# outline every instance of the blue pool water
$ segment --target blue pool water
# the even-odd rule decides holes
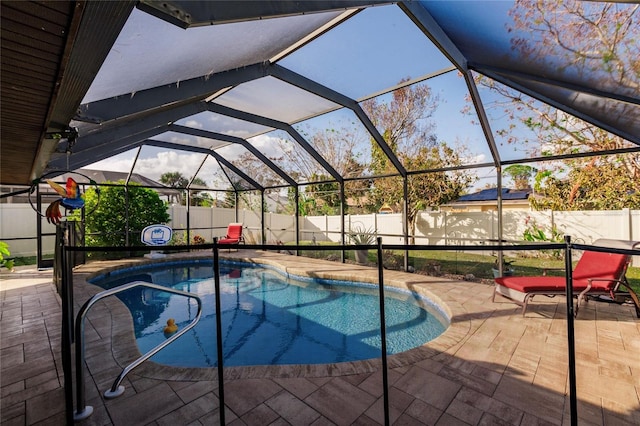
[[[221,263],[221,294],[224,366],[331,363],[379,358],[381,346],[378,291],[374,285],[305,279],[289,279],[272,269],[237,263]],[[97,277],[91,282],[106,289],[137,280],[142,280],[197,294],[203,300],[203,314],[198,325],[152,358],[156,362],[168,365],[188,367],[211,367],[217,365],[215,310],[215,294],[212,261],[172,261],[158,266],[146,265]],[[132,313],[139,350],[144,353],[166,339],[163,330],[168,318],[174,318],[179,327],[185,327],[197,313],[197,303],[184,297],[156,290],[138,287],[119,294]],[[429,302],[412,293],[386,288],[385,304],[387,339],[387,352],[393,355],[419,346],[441,334],[446,329],[442,321],[422,307]]]

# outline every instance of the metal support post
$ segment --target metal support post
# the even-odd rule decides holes
[[[215,296],[216,328],[217,364],[218,377],[219,413],[220,424],[225,426],[225,408],[223,366],[223,360],[222,323],[221,295],[220,286],[219,257],[218,238],[213,238],[213,252]]]
[[[383,390],[383,398],[385,426],[390,425],[388,385],[388,370],[387,357],[386,334],[385,308],[384,293],[383,261],[382,250],[382,237],[377,237],[377,259],[378,267],[379,289],[380,319],[381,346],[382,366]]]
[[[576,384],[576,361],[575,356],[574,315],[572,265],[571,236],[565,236],[565,244],[566,242],[565,255],[566,287],[567,323],[568,362],[569,364],[569,387],[570,409],[570,420],[572,426],[577,426],[578,422],[577,409]]]

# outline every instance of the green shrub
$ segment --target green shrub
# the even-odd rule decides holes
[[[86,242],[88,246],[125,246],[126,240],[127,226],[129,231],[129,239],[130,245],[137,246],[143,245],[140,240],[141,231],[148,225],[157,224],[165,224],[170,221],[170,216],[167,210],[167,206],[160,198],[156,191],[135,185],[129,184],[128,188],[117,186],[102,187],[98,207],[86,214],[85,221]],[[90,188],[85,192],[86,205],[94,205],[98,196],[94,188]],[[80,212],[74,212],[74,216],[79,219]],[[127,220],[127,204],[128,206],[128,224]]]
[[[10,259],[6,259],[10,254],[9,247],[8,249],[8,244],[2,241],[0,241],[0,267],[5,267],[9,270],[12,271],[14,267],[14,261]]]

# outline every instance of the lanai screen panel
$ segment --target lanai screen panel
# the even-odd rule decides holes
[[[371,160],[371,136],[364,125],[351,109],[342,108],[298,123],[293,126],[335,170],[345,178],[365,176],[369,174],[369,167]],[[354,162],[362,166],[354,169]]]
[[[467,192],[472,193],[477,191],[481,188],[495,187],[497,180],[497,172],[496,168],[492,166],[485,167],[475,168],[470,171],[475,179],[471,182],[471,186]],[[508,187],[508,185],[503,182],[503,187]]]
[[[234,189],[228,177],[216,159],[211,156],[207,156],[202,166],[196,175],[196,177],[202,179],[207,185],[207,187],[220,191],[228,191]],[[215,192],[213,195],[215,199],[219,200],[224,198],[219,192]]]
[[[277,189],[271,189],[265,190],[265,213],[276,213],[286,215],[293,215],[295,208],[293,197],[288,196],[289,193],[285,190],[279,188]],[[277,220],[280,225],[286,226],[286,228],[279,228],[279,231],[289,233],[295,234],[295,228],[294,217],[292,216],[289,221],[281,217],[276,217],[275,220]],[[274,217],[270,215],[269,220],[274,222]]]
[[[210,149],[217,149],[230,143],[214,139],[186,134],[177,132],[169,131],[158,135],[153,138],[155,140],[163,141],[185,146],[185,149],[189,149],[187,147]]]
[[[101,170],[130,173],[134,164],[134,160],[139,148],[135,148],[94,163],[85,166],[84,168],[89,169]]]
[[[237,144],[231,144],[216,150],[217,153],[236,167],[252,179],[264,187],[279,186],[286,185],[286,181],[275,172],[261,160],[241,145]]]
[[[261,125],[212,112],[205,111],[176,121],[175,124],[198,129],[209,131],[242,138],[249,138],[266,132],[271,130],[271,128]]]
[[[624,137],[640,144],[640,97],[639,93],[640,79],[634,64],[640,54],[640,28],[637,24],[640,12],[636,4],[580,1],[548,2],[498,2],[490,1],[432,2],[420,1],[424,8],[432,14],[452,41],[468,60],[469,68],[517,86],[530,94],[536,90],[557,106],[567,105],[579,114],[591,115],[595,120]],[[623,112],[627,116],[621,120],[619,115]]]
[[[329,172],[327,171],[285,131],[278,130],[248,139],[248,142],[270,159],[287,174],[292,177],[299,183],[307,183],[314,174],[319,175],[330,176]]]
[[[362,102],[363,108],[407,171],[419,171],[454,167],[492,160],[486,141],[475,110],[469,99],[466,83],[455,71],[444,74]],[[374,162],[374,174],[384,174],[394,171],[389,161],[386,168],[379,162]],[[382,153],[378,150],[371,155],[380,157]]]
[[[292,123],[338,108],[338,105],[328,100],[273,77],[268,76],[244,83],[216,98],[214,102],[221,105],[269,118],[288,123]]]
[[[256,189],[254,185],[243,178],[228,167],[222,164],[219,164],[223,172],[227,177],[233,189],[238,191],[245,190],[252,190]]]
[[[433,112],[434,130],[438,143],[445,143],[449,146],[457,149],[460,153],[461,164],[465,166],[480,163],[491,163],[493,160],[476,111],[470,100],[466,83],[462,76],[456,71],[452,71],[425,81],[431,88],[434,94],[439,97],[438,106]]]
[[[412,79],[452,66],[448,60],[411,21],[401,9],[394,5],[367,8],[351,17],[339,26],[324,34],[277,63],[353,99],[360,99],[398,84],[403,79]]]
[[[265,61],[278,54],[294,43],[338,16],[342,12],[329,12],[287,17],[191,28],[185,30],[139,10],[135,8],[82,102],[85,103],[167,84],[186,80]]]
[[[619,130],[621,136],[635,139],[640,146],[640,96],[636,95],[635,104],[630,101],[618,100],[602,96],[598,93],[593,93],[586,90],[580,91],[556,86],[542,82],[511,77],[511,80],[521,86],[536,90],[539,93],[546,97],[560,102],[564,105],[577,111],[586,111],[591,115],[597,117],[599,121],[611,127]],[[637,90],[640,93],[640,78]]]
[[[173,149],[160,148],[152,146],[143,146],[137,159],[134,165],[133,172],[139,174],[160,183],[161,176],[165,173],[172,172],[178,172],[187,179],[190,180],[206,158],[206,154],[201,153],[197,153]]]
[[[491,124],[491,128],[502,161],[529,158],[548,157],[557,155],[576,154],[601,151],[603,149],[616,149],[636,147],[633,143],[590,124],[572,115],[525,95],[495,81],[484,77],[479,80],[478,89]]]

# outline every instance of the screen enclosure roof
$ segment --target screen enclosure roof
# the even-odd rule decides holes
[[[630,40],[620,39],[615,54],[635,72],[635,76],[602,65],[603,55],[575,57],[576,46],[565,46],[539,33],[524,30],[531,3],[483,1],[387,1],[325,0],[300,2],[282,1],[166,1],[146,0],[97,2],[2,2],[2,184],[28,184],[43,174],[62,173],[123,156],[133,157],[133,170],[144,174],[144,167],[135,163],[147,161],[151,169],[169,172],[180,162],[194,176],[217,176],[207,183],[213,189],[261,189],[309,183],[309,174],[338,182],[350,177],[314,143],[312,128],[326,129],[341,121],[353,124],[353,133],[378,144],[394,165],[399,176],[414,172],[399,161],[361,105],[368,99],[383,99],[398,88],[426,84],[436,89],[444,102],[464,97],[478,126],[460,140],[485,154],[478,168],[544,159],[540,152],[501,149],[493,119],[486,106],[496,100],[476,83],[480,77],[604,130],[624,141],[610,152],[637,152],[640,148],[639,28],[628,29]],[[609,6],[639,20],[638,5],[631,3],[575,2],[586,11]],[[549,15],[560,32],[578,25],[570,14]],[[442,135],[464,125],[441,118],[448,114],[433,117]],[[286,157],[299,151],[312,173],[304,173]],[[589,39],[589,51],[606,49],[603,41]]]

